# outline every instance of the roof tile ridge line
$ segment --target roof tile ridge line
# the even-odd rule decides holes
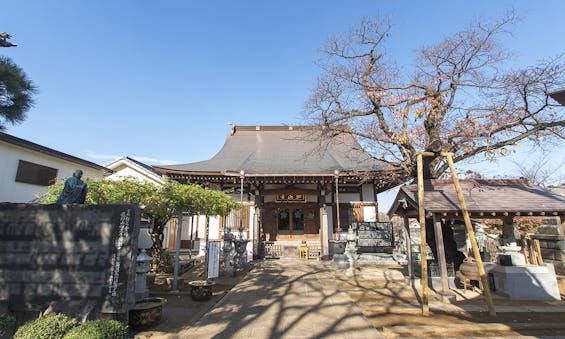
[[[256,154],[255,150],[254,152],[250,152],[248,156],[239,164],[240,170],[244,170],[245,166],[245,165],[249,160],[250,158]]]
[[[36,151],[42,153],[59,158],[64,160],[81,164],[85,166],[111,173],[113,171],[104,166],[88,160],[48,147],[34,142],[5,133],[0,131],[0,140],[7,142],[20,147],[25,148],[31,149]]]
[[[117,161],[123,160],[127,158],[128,157],[123,155],[118,157],[113,160],[112,160],[104,165],[104,167],[110,168],[107,166],[114,165],[112,164],[119,162]]]
[[[146,164],[140,161],[128,156],[125,156],[125,157],[134,163],[152,173],[156,174],[158,173],[154,170],[153,166]]]
[[[160,180],[162,180],[162,176],[155,170],[153,166],[148,165],[134,160],[134,159],[128,157],[128,158],[130,161],[131,159],[135,166],[139,167],[141,170],[147,172],[147,173],[155,178],[157,178]]]
[[[287,125],[234,125],[234,135],[239,131],[252,131],[261,132],[282,131],[300,131],[310,129],[314,129],[318,126],[314,125],[299,125],[289,124]]]
[[[133,158],[128,156],[122,156],[118,158],[107,164],[106,166],[114,165],[120,161],[129,161],[133,163],[133,165],[137,166],[138,167],[142,170],[147,172],[153,175],[153,176],[157,176],[160,177],[159,173],[150,165],[148,165]]]
[[[330,152],[329,150],[327,151],[326,152],[334,162],[338,164],[339,168],[339,169],[344,170],[346,170],[341,163],[342,162],[340,162],[333,156],[332,152]],[[348,168],[347,170],[349,170]]]

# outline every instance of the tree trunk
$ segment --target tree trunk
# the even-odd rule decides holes
[[[154,271],[161,273],[170,273],[172,269],[172,259],[164,250],[162,246],[162,237],[164,229],[166,222],[160,221],[155,220],[151,234],[153,245],[151,249],[151,255],[153,258],[152,266]]]

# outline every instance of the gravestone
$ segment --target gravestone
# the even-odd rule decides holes
[[[388,252],[392,253],[394,246],[393,226],[391,222],[359,222],[353,223],[353,227],[357,230],[358,242],[357,244],[358,248],[358,253],[381,252]]]
[[[543,218],[542,223],[538,228],[534,237],[534,238],[538,240],[540,245],[541,253],[544,262],[554,264],[555,272],[559,275],[565,275],[565,217],[561,216],[562,217],[547,217]]]
[[[135,304],[134,286],[135,282],[135,260],[140,221],[140,209],[134,205],[48,205],[1,203],[0,208],[0,300],[7,300],[10,312],[43,312],[49,309],[53,312],[62,312],[83,320],[107,317],[127,321],[128,312]]]

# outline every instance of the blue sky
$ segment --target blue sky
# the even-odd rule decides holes
[[[103,164],[120,155],[128,155],[150,164],[181,163],[208,159],[219,150],[229,129],[228,122],[244,125],[301,124],[300,113],[320,71],[314,62],[320,57],[318,50],[328,38],[345,30],[365,16],[388,15],[394,24],[389,43],[390,53],[403,67],[411,67],[415,48],[435,43],[466,26],[471,20],[496,17],[513,7],[522,18],[505,43],[516,54],[510,62],[516,67],[531,65],[537,61],[563,52],[565,1],[415,1],[176,1],[144,1],[4,0],[0,12],[0,31],[10,32],[18,48],[2,48],[0,53],[9,56],[22,67],[39,88],[36,105],[22,124],[8,127],[7,133],[74,155]],[[500,164],[478,165],[488,176],[513,173],[509,166]]]

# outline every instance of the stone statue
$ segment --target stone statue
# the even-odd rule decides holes
[[[81,180],[83,174],[82,170],[78,169],[73,173],[73,176],[68,178],[65,182],[63,190],[57,200],[55,204],[71,204],[75,203],[80,204],[84,204],[87,191],[87,187],[86,183]]]

